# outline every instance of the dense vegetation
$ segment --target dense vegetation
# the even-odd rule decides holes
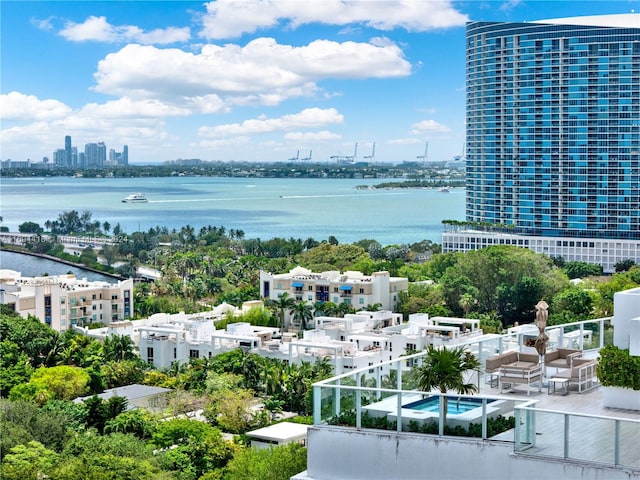
[[[106,271],[114,271],[126,277],[133,276],[140,265],[150,266],[162,272],[162,279],[151,283],[141,283],[136,287],[135,298],[136,315],[143,317],[159,312],[197,311],[225,301],[237,306],[245,301],[258,299],[258,271],[285,272],[299,264],[314,271],[339,270],[357,270],[369,275],[376,271],[389,271],[391,275],[407,277],[411,282],[409,291],[401,296],[400,311],[407,317],[410,313],[424,312],[434,315],[470,316],[481,319],[486,331],[498,331],[515,323],[528,323],[534,319],[534,305],[543,297],[550,305],[550,324],[610,316],[612,312],[613,292],[640,285],[640,268],[628,259],[616,266],[620,272],[610,277],[601,277],[601,266],[538,255],[527,249],[508,246],[495,246],[471,252],[441,254],[439,245],[427,240],[407,245],[382,245],[375,240],[367,239],[344,245],[331,235],[327,240],[286,238],[246,239],[243,230],[209,226],[197,230],[187,224],[179,230],[156,227],[144,232],[124,233],[120,226],[93,220],[91,212],[69,211],[44,224],[51,235],[26,247],[31,250],[81,262]],[[63,246],[55,241],[56,234],[69,233],[107,238],[112,241],[101,249],[85,247],[79,257],[65,252]],[[272,305],[271,314],[257,315],[254,321],[264,325],[276,325],[283,309],[293,309],[293,305]],[[299,315],[348,313],[344,306],[328,303],[312,306],[311,313],[300,310]],[[43,232],[41,225],[25,221],[27,230]],[[578,278],[583,280],[579,285],[569,281]]]
[[[70,332],[56,333],[35,318],[23,319],[4,307],[0,315],[0,477],[5,478],[150,478],[185,479],[287,478],[305,468],[305,449],[297,445],[260,452],[245,448],[243,433],[273,422],[281,411],[293,411],[306,420],[311,413],[311,384],[332,374],[329,363],[293,365],[237,350],[208,359],[193,359],[187,363],[176,363],[166,370],[154,370],[136,354],[130,338],[113,336],[101,342]],[[199,311],[225,301],[238,306],[244,301],[258,299],[258,271],[284,272],[299,264],[314,271],[358,270],[368,274],[382,270],[410,279],[410,289],[400,297],[400,310],[406,317],[414,312],[480,318],[484,332],[499,332],[512,324],[533,322],[535,305],[541,298],[549,302],[549,325],[612,315],[614,292],[640,286],[640,267],[628,261],[620,263],[620,272],[603,278],[600,267],[543,256],[517,247],[497,246],[466,253],[440,253],[439,246],[427,240],[409,245],[386,245],[370,239],[343,245],[336,239],[246,239],[242,231],[209,226],[196,231],[188,225],[177,231],[159,227],[126,235],[119,226],[93,220],[90,212],[66,212],[42,226],[27,221],[20,231],[44,236],[26,248],[41,252],[132,275],[141,264],[161,270],[162,280],[138,283],[134,291],[136,316],[143,317],[158,312]],[[329,302],[308,305],[284,296],[263,310],[253,309],[240,318],[226,319],[273,326],[281,325],[284,311],[294,315],[302,327],[317,314],[342,315],[353,310]],[[104,401],[93,395],[106,389],[133,383],[173,388],[163,412],[155,414],[138,410],[128,411],[121,397]],[[79,257],[64,252],[55,235],[70,233],[111,239],[102,249],[87,246]],[[196,410],[202,410],[206,423],[190,418]],[[233,442],[223,441],[222,431],[238,435]],[[510,428],[501,419],[495,429]],[[89,396],[83,402],[72,403],[78,396]]]
[[[258,178],[357,178],[386,179],[391,178],[429,181],[464,177],[464,163],[452,164],[445,162],[431,162],[427,163],[407,162],[398,164],[384,163],[371,164],[365,163],[344,164],[313,162],[241,162],[169,161],[159,165],[136,165],[86,169],[57,167],[49,169],[24,168],[18,169],[3,169],[3,176],[11,177],[73,176],[80,173],[84,178],[107,177],[123,178],[138,177],[200,176]]]
[[[297,412],[305,419],[312,407],[310,384],[331,374],[329,363],[293,365],[237,350],[208,359],[193,359],[187,364],[175,364],[165,371],[155,370],[139,358],[129,337],[112,336],[101,342],[70,331],[60,335],[33,317],[25,319],[3,306],[0,316],[0,468],[0,477],[4,479],[48,478],[71,479],[76,478],[191,479],[288,478],[306,467],[306,451],[297,445],[260,453],[248,450],[241,434],[273,422],[283,410]],[[173,388],[163,412],[153,413],[142,410],[127,410],[125,398],[113,397],[106,401],[94,395],[106,389],[134,383]],[[221,431],[240,434],[233,443],[223,439]],[[195,410],[203,410],[206,423],[191,418]],[[277,463],[277,476],[261,475]],[[71,401],[80,396],[89,397],[78,404]],[[258,476],[242,476],[248,469]]]

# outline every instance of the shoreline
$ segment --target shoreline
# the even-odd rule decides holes
[[[0,250],[18,254],[22,254],[45,259],[80,269],[106,276],[118,280],[125,280],[125,278],[119,275],[89,267],[83,264],[64,260],[47,254],[17,250],[9,247],[5,244],[0,245]]]

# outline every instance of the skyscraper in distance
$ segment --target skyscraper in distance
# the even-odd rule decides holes
[[[470,250],[497,243],[515,244],[567,259],[601,263],[607,272],[620,260],[631,259],[640,263],[640,13],[546,20],[526,23],[470,22],[467,26],[466,45],[467,79],[467,139],[466,230],[445,232],[443,236],[443,250]],[[473,229],[479,225],[501,226],[489,234]]]
[[[64,166],[67,167],[71,167],[72,165],[72,143],[71,136],[67,135],[66,137],[65,135],[65,151]]]

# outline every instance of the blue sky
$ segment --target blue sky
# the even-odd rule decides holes
[[[574,1],[508,0],[504,1],[390,0],[220,0],[209,2],[171,1],[114,2],[72,1],[1,1],[0,159],[40,161],[64,145],[64,136],[68,134],[81,152],[86,143],[102,141],[118,152],[127,143],[131,163],[145,163],[184,158],[231,161],[285,161],[298,155],[328,162],[331,157],[352,155],[358,143],[357,159],[372,155],[375,141],[375,162],[398,162],[422,156],[428,141],[428,160],[448,160],[462,153],[465,131],[465,21],[525,21],[574,16],[640,12],[640,0]]]

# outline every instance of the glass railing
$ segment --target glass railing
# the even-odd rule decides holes
[[[627,419],[538,409],[532,404],[520,404],[515,406],[515,434],[514,452],[531,455],[560,458],[635,468],[640,468],[640,455],[638,455],[638,445],[640,441],[640,419]]]
[[[494,396],[429,393],[415,389],[415,377],[410,370],[405,370],[404,361],[376,365],[371,373],[371,367],[314,384],[314,424],[321,424],[392,431],[473,437],[485,439],[493,437],[513,429],[515,422],[514,411],[516,405],[530,403],[525,400]],[[513,433],[507,435],[506,440],[513,440]],[[414,355],[404,359],[412,362]]]
[[[640,420],[626,419],[539,409],[535,407],[538,401],[497,395],[470,395],[430,393],[419,390],[415,370],[422,364],[426,351],[356,370],[313,384],[313,412],[315,425],[333,425],[353,428],[472,437],[513,442],[515,453],[526,455],[539,455],[638,468],[640,464],[637,447],[640,442]],[[554,343],[551,348],[577,348],[597,350],[613,340],[609,318],[549,327],[547,333]],[[521,345],[519,336],[497,335],[457,343],[451,346],[464,346],[483,363],[486,358]],[[483,391],[487,380],[483,372],[467,372],[464,382],[476,384],[479,391]]]

